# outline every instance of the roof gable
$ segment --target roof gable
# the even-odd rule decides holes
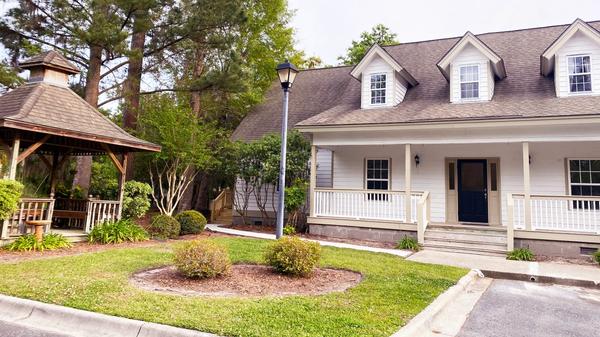
[[[506,72],[503,59],[495,52],[472,33],[468,31],[461,39],[457,41],[454,45],[440,60],[436,65],[448,82],[450,79],[450,65],[455,58],[468,46],[471,45],[484,55],[484,56],[490,60],[494,74],[501,79],[506,77]]]
[[[554,71],[554,62],[556,53],[566,44],[566,42],[579,32],[599,44],[600,44],[600,32],[581,19],[576,19],[570,26],[566,28],[560,36],[549,46],[546,49],[541,56],[540,69],[542,76],[547,76]]]
[[[365,55],[362,59],[352,70],[350,74],[354,77],[360,81],[361,79],[361,75],[365,68],[372,62],[374,58],[378,56],[391,66],[403,79],[407,81],[410,85],[415,86],[418,84],[418,81],[386,51],[382,47],[377,44],[374,44]]]

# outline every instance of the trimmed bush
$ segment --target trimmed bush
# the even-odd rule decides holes
[[[97,226],[95,226],[88,236],[88,240],[90,243],[113,244],[121,243],[126,241],[135,242],[148,240],[148,233],[138,225],[127,219],[122,219],[122,220],[106,222]]]
[[[267,247],[265,258],[267,264],[271,266],[280,273],[305,277],[310,275],[319,261],[321,256],[321,246],[316,242],[304,241],[297,237],[291,236],[284,236]]]
[[[23,189],[23,185],[17,181],[5,179],[0,179],[0,220],[6,219],[10,217],[17,208]]]
[[[230,272],[231,262],[226,248],[212,241],[204,240],[196,240],[187,242],[176,248],[174,254],[174,263],[178,271],[185,276],[191,278],[209,278],[226,275]]]
[[[188,210],[178,214],[175,218],[179,223],[181,227],[180,235],[193,234],[197,234],[204,231],[207,221],[205,217],[201,213],[194,210]]]
[[[150,196],[152,192],[152,188],[149,184],[135,181],[127,181],[124,186],[123,201],[123,217],[127,219],[138,219],[145,215],[151,205]]]
[[[596,261],[599,265],[600,263],[600,250],[598,251],[592,255],[592,256],[595,262]]]
[[[534,261],[535,259],[535,255],[527,248],[517,248],[507,253],[507,260],[528,261]]]
[[[42,242],[37,242],[34,234],[29,234],[21,236],[14,241],[6,247],[7,250],[14,251],[29,251],[36,250],[34,251],[54,250],[58,249],[69,248],[73,245],[61,234],[50,233],[48,234],[44,234]]]
[[[417,240],[410,236],[405,235],[397,244],[396,248],[401,249],[414,251],[414,252],[418,251],[422,248],[421,247]]]
[[[174,218],[170,216],[161,214],[155,216],[152,221],[148,230],[152,236],[152,237],[160,239],[175,238],[179,236],[181,228],[179,222]]]

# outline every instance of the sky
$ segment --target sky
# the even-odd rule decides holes
[[[308,56],[319,56],[325,64],[334,65],[338,64],[337,56],[343,55],[353,40],[358,40],[361,33],[380,23],[385,25],[396,34],[399,42],[409,42],[451,37],[462,36],[467,30],[477,34],[483,33],[572,23],[577,17],[587,21],[600,20],[600,0],[580,0],[576,1],[560,0],[430,0],[361,0],[288,0],[290,8],[296,11],[291,23],[296,31],[297,48],[305,51]]]

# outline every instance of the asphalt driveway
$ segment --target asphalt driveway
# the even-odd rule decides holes
[[[463,337],[508,337],[533,336],[556,337],[583,337],[600,336],[600,290],[582,288],[504,280],[494,280],[490,286],[480,299],[467,319],[458,336]]]

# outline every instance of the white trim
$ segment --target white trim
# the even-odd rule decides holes
[[[394,59],[380,46],[375,43],[369,50],[358,64],[354,67],[350,73],[351,75],[360,81],[362,80],[362,74],[365,69],[373,59],[375,56],[379,56],[387,63],[404,79],[412,86],[416,86],[418,82],[415,78]]]
[[[589,157],[567,157],[567,182],[568,188],[567,195],[581,197],[592,196],[594,195],[573,195],[572,192],[571,169],[571,168],[570,164],[571,160],[575,160],[582,161],[580,160],[595,161],[600,161],[600,158],[596,157],[597,158]],[[600,183],[595,183],[589,182],[591,183],[575,183],[575,185],[584,186],[600,186]],[[592,172],[591,167],[590,168],[590,172]],[[591,178],[590,176],[590,180],[591,182]]]
[[[541,56],[541,60],[540,71],[543,76],[547,76],[554,71],[555,63],[555,57],[557,53],[564,45],[564,44],[578,32],[582,32],[583,34],[597,43],[600,44],[600,32],[599,32],[584,21],[580,19],[576,19],[544,52]]]
[[[369,106],[384,106],[388,105],[388,97],[387,93],[389,81],[388,76],[388,74],[384,72],[374,72],[376,73],[372,73],[368,74],[369,78],[369,93],[370,91],[369,100]],[[373,81],[373,77],[376,76],[385,76],[385,80],[382,82],[383,81],[378,81],[376,82],[381,82],[385,84],[385,88],[377,88],[373,89],[372,87]],[[383,91],[383,102],[375,103],[373,103],[373,91]]]
[[[486,45],[472,33],[468,31],[446,54],[437,64],[437,66],[440,70],[445,78],[450,82],[450,66],[454,58],[469,44],[470,44],[474,47],[492,62],[492,68],[496,76],[501,79],[506,77],[506,72],[502,58]]]

